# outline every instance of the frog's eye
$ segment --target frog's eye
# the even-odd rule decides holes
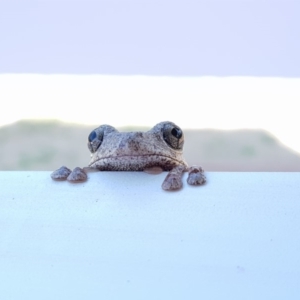
[[[88,147],[91,153],[93,153],[97,151],[97,150],[100,146],[103,140],[104,132],[103,128],[99,127],[100,128],[97,128],[90,133],[88,137]]]
[[[167,123],[163,128],[163,137],[166,143],[172,148],[177,150],[181,150],[183,148],[184,140],[184,136],[182,130],[176,125],[172,123]]]

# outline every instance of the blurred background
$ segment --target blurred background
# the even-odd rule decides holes
[[[185,131],[185,156],[188,163],[200,164],[208,171],[300,171],[299,107],[300,93],[300,17],[300,2],[296,0],[159,0],[1,0],[0,8],[0,170],[52,170],[63,165],[71,167],[88,165],[90,155],[86,145],[88,135],[92,129],[102,124],[110,124],[122,130],[147,130],[160,121],[173,121]]]

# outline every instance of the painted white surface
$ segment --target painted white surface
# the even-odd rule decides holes
[[[165,193],[160,187],[165,174],[153,175],[137,172],[106,172],[89,174],[89,181],[83,184],[70,184],[66,182],[54,182],[49,178],[50,172],[0,172],[0,299],[299,299],[300,290],[300,173],[207,173],[208,182],[206,186],[194,188],[187,185],[179,192]]]

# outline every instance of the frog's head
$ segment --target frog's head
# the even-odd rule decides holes
[[[184,135],[179,126],[171,122],[161,122],[153,127],[152,129],[146,132],[120,132],[110,125],[102,125],[92,131],[88,138],[88,147],[92,155],[91,161],[89,166],[93,168],[97,168],[101,170],[119,170],[138,171],[153,167],[159,167],[165,170],[170,170],[176,166],[180,165],[187,166],[183,158],[182,153],[184,141]]]

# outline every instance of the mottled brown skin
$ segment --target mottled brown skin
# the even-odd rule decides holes
[[[104,138],[101,146],[92,156],[89,166],[104,171],[143,171],[146,169],[154,167],[159,167],[165,171],[170,171],[176,166],[183,165],[187,168],[187,164],[184,160],[182,150],[177,150],[173,149],[166,144],[161,133],[162,129],[166,122],[163,122],[158,124],[150,130],[146,132],[120,132],[107,125],[102,125],[104,132]]]
[[[180,128],[172,122],[161,122],[146,132],[120,132],[110,125],[103,125],[97,128],[90,134],[89,138],[88,147],[92,153],[91,160],[88,167],[83,169],[77,168],[71,173],[69,169],[63,167],[55,171],[51,175],[52,179],[57,180],[61,180],[66,179],[71,182],[81,182],[86,180],[86,171],[90,169],[95,169],[101,171],[145,171],[153,169],[160,169],[164,171],[170,171],[162,185],[164,190],[179,190],[182,186],[182,182],[181,178],[184,171],[189,171],[190,175],[187,182],[192,185],[199,185],[205,183],[205,177],[201,168],[197,167],[193,167],[189,168],[183,157],[183,150],[184,137]]]

